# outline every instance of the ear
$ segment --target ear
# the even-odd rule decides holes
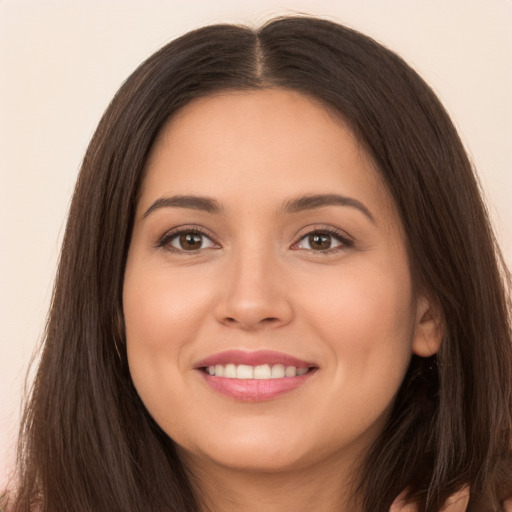
[[[444,333],[444,320],[442,311],[437,301],[432,300],[425,295],[420,295],[417,297],[416,314],[416,321],[412,347],[413,353],[421,357],[429,357],[437,353],[441,345]]]

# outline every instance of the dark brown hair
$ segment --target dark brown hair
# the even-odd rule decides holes
[[[41,360],[23,420],[19,449],[19,484],[10,505],[17,512],[106,511],[110,512],[195,511],[198,505],[173,443],[150,417],[134,389],[129,373],[123,338],[122,298],[123,276],[137,199],[148,154],[165,121],[192,100],[221,90],[280,87],[299,91],[317,99],[348,122],[375,161],[401,215],[407,237],[414,279],[438,302],[446,327],[440,353],[426,360],[413,356],[388,424],[361,465],[359,489],[367,512],[388,510],[394,498],[406,487],[422,511],[437,511],[448,495],[467,483],[471,486],[470,510],[497,510],[511,482],[510,455],[512,447],[512,354],[507,273],[491,231],[474,173],[452,123],[431,89],[401,58],[362,34],[329,21],[306,17],[276,18],[257,30],[231,25],[210,26],[189,33],[168,44],[143,63],[124,83],[105,113],[86,153],[70,210]]]

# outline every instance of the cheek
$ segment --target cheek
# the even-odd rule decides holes
[[[205,316],[210,309],[211,298],[206,287],[193,286],[190,281],[170,272],[154,272],[151,268],[146,269],[143,264],[137,264],[137,272],[131,272],[131,266],[127,268],[123,292],[123,307],[125,320],[127,353],[131,377],[140,396],[150,413],[160,422],[165,416],[165,412],[173,401],[184,395],[180,390],[182,385],[179,376],[188,370],[187,363],[191,359],[186,356],[195,339]],[[177,391],[164,397],[161,391],[166,389]]]
[[[168,271],[157,273],[149,271],[145,272],[139,268],[137,272],[132,274],[128,270],[125,280],[123,294],[123,306],[128,339],[128,343],[149,351],[164,351],[168,349],[177,349],[193,337],[211,300],[210,294],[207,287],[196,286],[187,279]]]
[[[411,357],[415,322],[413,294],[408,270],[389,266],[387,270],[370,266],[361,271],[355,268],[345,268],[334,286],[330,285],[334,280],[317,281],[317,286],[309,286],[309,293],[303,295],[303,305],[309,321],[326,345],[335,364],[333,370],[340,389],[350,391],[356,402],[369,396],[380,396],[384,403],[393,397],[401,383]],[[318,282],[325,282],[324,286],[319,286]]]
[[[321,279],[317,276],[312,276],[311,282],[303,288],[302,299],[305,310],[310,311],[310,321],[316,323],[321,330],[324,326],[327,333],[330,329],[334,332],[352,333],[348,338],[358,345],[373,337],[390,338],[403,338],[397,334],[406,331],[411,333],[414,325],[414,308],[412,287],[407,269],[380,268],[367,265],[360,269],[354,265],[342,268],[338,275],[330,275],[328,279]]]

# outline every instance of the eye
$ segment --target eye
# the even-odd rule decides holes
[[[302,237],[292,248],[297,249],[307,250],[321,252],[326,252],[351,246],[352,242],[346,238],[339,234],[328,230],[315,230]]]
[[[188,229],[186,230],[175,231],[168,234],[160,241],[158,245],[169,249],[169,250],[181,252],[194,252],[206,249],[218,247],[216,243],[209,237],[205,234],[197,230]]]

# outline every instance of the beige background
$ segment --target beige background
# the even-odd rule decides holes
[[[273,15],[296,11],[326,16],[345,23],[367,33],[397,51],[417,69],[436,90],[454,119],[479,171],[492,215],[509,264],[512,260],[512,92],[512,1],[508,0],[358,0],[271,0],[103,1],[0,0],[0,484],[5,483],[12,463],[12,453],[27,367],[44,326],[65,218],[80,161],[101,114],[119,85],[146,56],[177,35],[204,24],[225,21],[257,24]]]

